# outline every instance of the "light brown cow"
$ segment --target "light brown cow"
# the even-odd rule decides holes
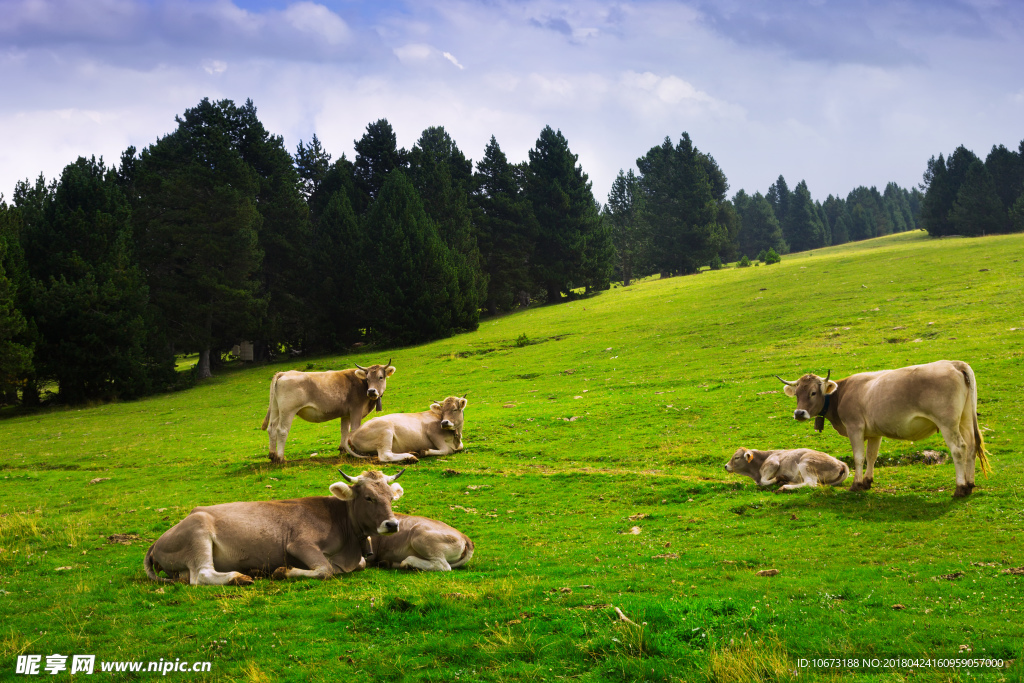
[[[261,427],[269,435],[269,458],[276,463],[284,463],[284,448],[293,420],[296,415],[310,422],[318,423],[340,418],[340,436],[339,451],[343,449],[346,438],[374,408],[381,410],[381,400],[386,388],[386,380],[396,372],[389,359],[388,364],[337,371],[317,372],[288,371],[276,373],[271,383],[268,411]]]
[[[398,514],[400,532],[386,536],[371,536],[371,542],[373,554],[371,561],[383,568],[402,568],[429,571],[447,571],[464,565],[473,557],[474,544],[465,534],[442,522],[424,517]]]
[[[194,508],[183,520],[167,531],[149,548],[143,563],[149,579],[166,583],[181,581],[197,585],[247,585],[253,583],[252,573],[271,574],[274,579],[306,577],[325,579],[337,572],[349,572],[364,568],[362,541],[370,534],[394,534],[402,528],[390,504],[403,495],[402,486],[394,482],[403,472],[389,477],[378,471],[368,471],[354,478],[341,473],[345,481],[330,485],[331,496],[268,501],[238,502]],[[160,570],[170,578],[159,577]]]
[[[785,384],[785,393],[799,401],[794,418],[801,422],[815,416],[819,418],[816,426],[820,431],[826,418],[840,434],[850,439],[855,465],[855,478],[850,490],[868,490],[873,482],[873,470],[882,437],[916,442],[940,431],[952,454],[956,473],[955,497],[968,496],[974,487],[976,457],[984,473],[989,469],[977,418],[977,386],[973,370],[966,362],[941,360],[931,363],[884,371],[859,373],[838,381],[808,373],[793,383],[776,376]],[[865,450],[867,457],[867,469],[864,473]]]
[[[749,476],[760,486],[769,486],[782,482],[782,490],[792,490],[807,486],[815,487],[819,484],[837,486],[843,483],[849,474],[849,467],[843,462],[825,453],[805,448],[786,450],[754,450],[740,447],[725,466],[726,471]]]
[[[374,418],[351,433],[344,443],[349,453],[356,457],[371,457],[375,452],[381,463],[403,462],[408,463],[418,462],[417,454],[430,456],[447,455],[464,449],[462,439],[466,398],[449,396],[442,402],[433,402],[428,411],[417,413],[395,413]]]

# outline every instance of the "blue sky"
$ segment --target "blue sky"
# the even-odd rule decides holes
[[[781,172],[792,186],[806,178],[814,198],[846,193],[857,185],[918,184],[928,158],[963,144],[984,156],[994,143],[1017,149],[1024,131],[1024,3],[995,0],[926,1],[826,0],[643,2],[522,0],[386,2],[330,1],[0,0],[0,191],[9,198],[17,180],[44,174],[51,179],[79,155],[98,155],[114,162],[129,144],[141,148],[174,129],[174,117],[204,97],[255,101],[261,120],[292,149],[316,133],[333,156],[348,155],[368,123],[384,116],[394,125],[401,146],[411,147],[426,126],[444,125],[466,155],[477,160],[492,133],[511,160],[523,160],[544,124],[561,129],[593,182],[595,196],[603,202],[615,175],[664,139],[688,131],[699,148],[715,156],[734,190],[765,191]]]

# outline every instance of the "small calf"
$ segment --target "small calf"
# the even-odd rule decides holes
[[[760,486],[769,486],[782,482],[782,490],[789,490],[822,484],[836,486],[841,485],[849,475],[849,467],[843,462],[825,453],[805,448],[767,451],[741,448],[736,451],[731,459],[725,466],[726,471],[749,476]]]
[[[376,535],[370,537],[373,554],[371,561],[383,568],[408,568],[429,571],[448,571],[466,564],[473,556],[474,544],[465,534],[442,522],[424,517],[397,514],[400,532],[384,536]]]

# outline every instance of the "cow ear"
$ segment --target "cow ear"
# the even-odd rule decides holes
[[[389,377],[393,375],[396,369],[394,366],[389,365],[385,370],[386,377]]]
[[[361,380],[366,380],[367,374],[366,376],[366,371],[361,369],[356,369],[355,374],[356,377]]]
[[[330,486],[330,490],[333,495],[338,498],[345,501],[350,501],[354,499],[355,494],[352,488],[347,484],[343,482],[336,482]]]
[[[750,450],[746,450],[744,454],[744,457],[747,463],[751,463],[753,459],[753,454]]]
[[[404,494],[404,490],[400,484],[396,482],[391,484],[390,486],[392,493],[392,500],[394,501],[400,499]]]
[[[458,408],[461,410],[465,408],[468,403],[468,399],[464,397],[458,399]]]
[[[790,385],[784,385],[784,394],[790,397],[794,397],[796,394],[795,388]]]
[[[437,414],[441,414],[442,410],[442,405],[437,402],[433,402],[430,406],[430,411]]]
[[[837,382],[829,380],[825,385],[823,393],[827,395],[834,393],[838,387]]]

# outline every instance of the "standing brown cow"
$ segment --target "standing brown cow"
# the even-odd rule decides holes
[[[800,422],[817,416],[816,426],[820,431],[826,418],[840,434],[849,438],[855,463],[855,478],[850,490],[868,490],[873,482],[873,470],[882,437],[916,442],[940,431],[952,454],[956,475],[955,497],[968,496],[974,487],[975,457],[979,460],[983,473],[988,471],[988,463],[977,418],[977,385],[973,369],[964,361],[941,361],[891,370],[859,373],[838,381],[808,373],[795,382],[776,377],[785,384],[785,394],[798,399],[798,405],[793,417]],[[867,457],[867,469],[864,473],[865,450]]]
[[[276,463],[284,463],[284,447],[295,415],[307,421],[318,423],[340,418],[340,442],[339,451],[343,449],[346,438],[374,408],[381,410],[381,400],[386,388],[386,380],[396,371],[390,360],[386,365],[373,365],[367,368],[356,365],[355,369],[337,371],[315,372],[288,371],[275,374],[271,383],[268,410],[261,427],[269,435],[269,458]]]

